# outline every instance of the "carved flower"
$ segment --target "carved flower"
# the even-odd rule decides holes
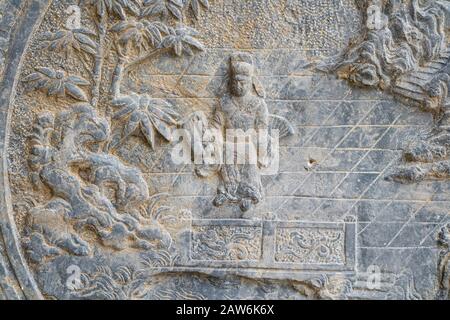
[[[185,5],[189,5],[193,12],[195,17],[198,18],[200,14],[201,8],[202,6],[206,8],[207,9],[209,9],[209,1],[207,0],[187,0]]]
[[[95,55],[97,46],[95,42],[89,37],[96,34],[86,29],[80,28],[81,29],[65,30],[61,30],[54,33],[49,32],[45,33],[43,39],[47,45],[47,48],[52,51],[65,51],[67,56],[72,49],[81,52],[85,52],[89,54]]]
[[[88,101],[88,98],[80,86],[87,86],[91,84],[88,81],[82,78],[75,76],[69,76],[63,70],[56,71],[52,69],[44,67],[35,68],[37,72],[28,75],[22,80],[29,83],[32,89],[44,91],[50,96],[64,97],[68,95],[75,99],[82,101]]]
[[[358,64],[356,65],[354,70],[353,71],[350,75],[349,79],[356,84],[360,85],[373,87],[378,85],[380,83],[380,79],[377,73],[376,67],[372,64],[366,64],[368,63],[364,64]]]
[[[162,40],[162,33],[168,34],[169,30],[167,26],[160,22],[155,21],[139,20],[132,20],[130,21],[123,21],[119,22],[113,26],[111,30],[119,34],[119,40],[120,44],[125,45],[132,44],[139,50],[148,50],[150,45],[154,47],[158,45]]]
[[[111,148],[115,148],[119,142],[128,137],[139,130],[145,138],[152,149],[154,149],[155,141],[155,132],[159,133],[166,141],[172,141],[172,128],[178,124],[177,119],[179,116],[175,111],[171,110],[169,103],[157,102],[146,95],[141,95],[134,94],[119,98],[113,101],[114,105],[122,108],[112,116],[114,120],[125,120],[125,125],[122,131],[121,140],[112,141]]]
[[[169,28],[170,34],[164,38],[161,44],[162,48],[172,48],[177,56],[181,56],[184,51],[189,55],[193,54],[192,48],[203,51],[204,47],[201,42],[194,38],[198,36],[198,32],[194,29],[186,26],[180,26],[175,29]]]
[[[182,14],[183,4],[182,0],[144,0],[144,4],[145,8],[142,14],[144,16],[155,16],[159,15],[164,17],[168,17],[169,13],[177,19],[180,20],[182,19]]]
[[[87,0],[88,4],[95,6],[97,15],[100,17],[104,17],[106,14],[119,16],[121,20],[126,20],[126,11],[130,12],[136,16],[139,15],[140,5],[138,0]]]

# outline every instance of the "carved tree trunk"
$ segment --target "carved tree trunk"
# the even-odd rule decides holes
[[[100,94],[100,88],[102,76],[102,72],[104,57],[104,49],[107,31],[107,16],[102,16],[100,22],[98,26],[99,36],[99,41],[97,51],[95,58],[95,62],[94,66],[93,77],[94,84],[92,90],[92,99],[91,103],[93,107],[96,107],[98,103]]]
[[[114,71],[112,80],[111,89],[110,91],[113,97],[113,99],[120,97],[120,90],[121,82],[123,77],[123,73],[126,63],[126,58],[124,57],[119,56],[118,61],[118,62]]]

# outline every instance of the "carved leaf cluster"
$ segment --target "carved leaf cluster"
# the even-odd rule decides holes
[[[63,51],[68,55],[72,49],[79,52],[84,52],[95,56],[96,52],[97,44],[93,41],[91,37],[96,35],[92,31],[82,28],[79,29],[67,30],[60,30],[54,33],[48,32],[43,35],[43,39],[45,42],[47,48],[51,51]]]
[[[156,102],[147,95],[132,95],[119,98],[113,101],[113,105],[122,108],[112,116],[114,120],[125,121],[125,125],[122,132],[121,141],[139,130],[145,138],[152,149],[155,145],[155,134],[158,133],[167,141],[172,141],[172,128],[178,124],[176,119],[180,116],[171,109],[169,104],[164,102]],[[118,142],[114,142],[111,147],[114,148]]]
[[[186,26],[180,26],[175,29],[170,29],[170,34],[164,38],[161,44],[162,48],[171,48],[177,56],[181,56],[184,52],[189,55],[194,54],[192,49],[196,49],[202,51],[204,50],[204,46],[194,37],[198,36],[198,32],[194,29]]]
[[[140,20],[132,20],[119,22],[112,27],[111,31],[118,33],[118,40],[121,45],[126,46],[131,44],[136,47],[140,51],[146,51],[150,49],[150,47],[155,47],[159,45],[163,38],[163,34],[169,34],[169,27],[158,21],[150,21],[142,19]]]
[[[110,15],[118,16],[120,19],[125,20],[127,11],[135,15],[139,15],[139,8],[140,6],[138,0],[87,0],[89,4],[95,7],[97,15],[100,17],[104,17]]]
[[[68,76],[65,72],[60,70],[56,71],[52,69],[44,67],[36,68],[36,72],[29,75],[24,78],[23,81],[28,83],[32,89],[44,91],[50,96],[64,97],[69,96],[80,101],[88,101],[87,95],[80,87],[91,85],[88,81],[78,76]]]
[[[166,19],[170,15],[171,15],[178,20],[181,20],[183,16],[182,12],[183,8],[183,2],[180,0],[144,0],[144,9],[142,15],[145,16],[161,16]]]
[[[190,7],[196,18],[198,19],[200,15],[201,11],[201,7],[204,7],[205,9],[209,9],[209,1],[207,0],[187,0],[187,2],[186,2]]]

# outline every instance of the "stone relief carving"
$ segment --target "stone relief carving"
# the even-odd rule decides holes
[[[345,259],[345,251],[344,230],[334,229],[316,229],[300,228],[296,229],[292,228],[281,228],[277,230],[276,251],[275,260],[281,262],[312,263],[318,263],[316,262],[335,264],[343,264]]]
[[[402,183],[414,183],[421,182],[425,180],[448,179],[449,178],[448,147],[449,135],[446,129],[435,128],[423,136],[426,136],[417,141],[412,142],[404,152],[404,159],[406,164],[399,167],[390,175],[386,177],[387,179]]]
[[[53,198],[45,204],[37,206],[30,211],[29,221],[30,235],[25,241],[27,250],[34,261],[39,262],[46,257],[60,253],[59,249],[75,255],[89,255],[90,245],[78,235],[83,228],[92,229],[104,245],[120,250],[129,247],[148,249],[153,248],[149,241],[159,239],[169,246],[171,239],[156,221],[152,223],[145,219],[145,210],[140,212],[140,207],[149,199],[148,186],[139,170],[125,165],[115,156],[97,152],[108,139],[110,134],[109,123],[103,118],[99,118],[90,105],[75,105],[68,111],[58,115],[55,120],[51,114],[43,114],[38,119],[31,142],[30,166],[33,170],[33,180],[35,185],[50,188]]]
[[[441,250],[439,254],[439,261],[438,265],[439,273],[439,284],[438,299],[448,299],[450,292],[449,260],[450,258],[450,226],[448,223],[446,226],[442,227],[440,231],[438,237],[439,245],[441,246]]]
[[[446,67],[448,58],[445,30],[445,17],[448,9],[445,4],[439,1],[428,1],[423,3],[419,1],[374,0],[370,1],[357,2],[365,16],[366,26],[360,38],[341,55],[323,63],[319,68],[324,70],[337,72],[339,76],[358,86],[376,88],[389,92],[408,104],[417,106],[433,113],[441,113],[447,93]]]
[[[168,15],[176,20],[182,21],[183,4],[179,1],[147,1],[141,6],[138,1],[87,1],[84,8],[96,26],[96,33],[80,27],[81,12],[68,10],[70,14],[79,14],[65,24],[67,29],[44,35],[46,49],[53,51],[63,51],[66,59],[75,52],[80,54],[79,60],[88,68],[92,62],[91,82],[80,77],[46,67],[38,67],[35,72],[22,79],[31,89],[45,91],[48,96],[67,97],[91,103],[71,106],[67,110],[56,115],[45,113],[38,116],[30,144],[30,164],[32,179],[35,186],[49,188],[52,196],[50,200],[31,209],[29,214],[27,236],[24,240],[26,250],[34,262],[40,262],[48,256],[53,256],[63,253],[84,256],[91,254],[91,245],[79,235],[86,230],[93,231],[103,245],[118,250],[129,248],[151,249],[155,247],[152,241],[159,240],[163,247],[169,247],[172,240],[167,232],[153,219],[149,219],[145,206],[149,199],[148,185],[139,169],[128,166],[110,152],[131,135],[139,134],[154,150],[156,133],[171,142],[172,129],[178,125],[178,115],[167,102],[155,102],[147,95],[131,94],[123,95],[120,90],[123,73],[130,66],[153,56],[160,51],[172,50],[176,55],[193,54],[192,48],[203,50],[201,43],[195,39],[196,31],[186,26],[170,27],[167,22]],[[99,103],[107,36],[111,37],[111,33],[118,33],[115,40],[118,59],[111,83],[111,99],[108,103],[120,109],[112,115],[112,122],[98,115],[95,109]],[[199,2],[194,1],[188,4],[197,16],[199,12]],[[91,87],[90,100],[83,87]],[[128,63],[133,52],[139,57]],[[208,7],[208,2],[202,1],[201,5]]]
[[[58,70],[56,71],[52,69],[44,67],[38,67],[36,73],[33,73],[23,79],[23,81],[29,83],[31,89],[44,91],[49,96],[65,97],[69,96],[80,101],[89,101],[86,94],[81,87],[88,86],[91,84],[86,80],[77,76],[69,76],[62,70]]]
[[[216,260],[220,261],[229,260],[259,260],[261,257],[261,246],[262,231],[261,227],[248,227],[242,226],[238,227],[216,226],[198,226],[193,228],[192,243],[192,259],[197,260]]]
[[[447,121],[446,101],[448,94],[448,51],[446,35],[446,18],[449,14],[449,5],[442,1],[408,1],[404,2],[395,0],[387,1],[375,0],[360,4],[360,9],[365,13],[366,29],[361,38],[342,55],[334,58],[320,66],[323,70],[334,71],[355,85],[379,89],[389,92],[407,105],[418,107],[434,114],[437,126],[417,141],[412,142],[403,155],[408,166],[402,166],[386,178],[403,183],[419,182],[428,179],[436,179],[448,178],[447,149],[448,134],[445,128]]]
[[[243,212],[250,210],[252,206],[257,204],[262,200],[264,192],[261,180],[261,170],[270,166],[273,156],[272,147],[274,130],[277,130],[276,138],[281,138],[292,136],[295,130],[288,120],[283,117],[270,114],[264,99],[265,95],[264,89],[256,77],[254,64],[252,56],[247,53],[234,53],[230,59],[230,67],[227,86],[229,90],[220,98],[220,105],[215,111],[211,126],[220,137],[211,137],[207,131],[208,123],[204,117],[193,116],[185,126],[196,135],[202,137],[207,147],[214,153],[225,151],[220,156],[222,163],[212,168],[206,164],[198,166],[195,171],[201,176],[207,176],[217,171],[221,180],[216,197],[213,201],[214,205],[218,207],[222,206],[226,203],[237,203]],[[253,163],[247,158],[240,162],[237,154],[240,148],[237,144],[242,144],[244,148],[249,148],[248,154],[254,154],[257,158],[257,163]],[[194,144],[194,158],[202,149],[196,149]],[[231,155],[232,161],[228,160],[230,156],[228,152],[235,152]],[[264,145],[261,138],[268,139]]]
[[[273,280],[256,280],[244,277],[230,277],[218,278],[199,275],[192,275],[188,278],[179,273],[179,279],[173,283],[163,275],[151,274],[145,269],[135,269],[125,266],[121,266],[113,270],[109,268],[100,268],[92,274],[82,274],[82,284],[76,291],[77,297],[114,300],[132,299],[136,300],[143,299],[173,299],[202,300],[211,299],[211,294],[215,295],[224,296],[228,299],[232,299],[242,286],[251,287],[244,298],[249,299],[324,299],[328,300],[341,299],[371,299],[418,300],[422,298],[415,288],[414,281],[411,272],[407,270],[399,275],[383,274],[384,288],[372,291],[365,289],[363,284],[368,280],[365,274],[359,274],[353,277],[321,275],[308,281],[294,281],[282,284],[283,290],[279,290],[279,286]],[[199,288],[196,292],[191,291],[193,286]]]
[[[21,247],[33,275],[47,297],[101,299],[211,299],[215,298],[266,299],[424,299],[436,294],[420,282],[417,290],[414,272],[402,270],[392,274],[384,271],[383,249],[391,250],[388,244],[371,246],[364,232],[378,221],[358,221],[364,214],[357,205],[372,199],[371,204],[394,200],[365,197],[372,186],[360,187],[362,178],[355,181],[356,196],[341,190],[342,181],[354,174],[372,174],[406,184],[431,179],[448,180],[446,105],[448,78],[448,55],[445,22],[448,6],[442,1],[397,1],[335,2],[287,1],[283,18],[296,33],[303,35],[302,48],[313,51],[315,56],[338,49],[348,36],[337,13],[351,6],[358,6],[367,25],[359,37],[344,53],[320,64],[322,71],[335,72],[357,86],[375,88],[433,114],[437,127],[421,141],[414,141],[402,157],[408,163],[389,175],[367,169],[356,170],[362,159],[350,170],[332,172],[325,170],[325,162],[313,152],[386,152],[381,148],[341,148],[339,144],[310,147],[307,142],[335,139],[338,134],[322,135],[322,128],[339,110],[330,107],[324,123],[302,124],[303,119],[317,116],[324,103],[321,90],[328,85],[310,75],[309,63],[288,60],[280,47],[275,55],[278,65],[271,71],[269,54],[249,49],[243,41],[230,48],[218,48],[219,55],[204,36],[189,25],[201,27],[201,18],[218,4],[203,0],[87,0],[74,7],[70,1],[53,4],[51,24],[58,20],[51,31],[48,22],[34,32],[44,57],[37,57],[32,48],[18,85],[15,124],[29,123],[23,157],[25,179],[13,184],[15,198],[25,181],[32,187],[14,207]],[[223,150],[218,142],[229,140],[228,129],[239,129],[243,132],[265,130],[270,134],[264,149],[250,139],[246,146],[258,150],[258,162],[253,164],[225,164],[196,163],[168,172],[167,150],[176,142],[175,129],[185,129],[202,137],[200,150]],[[222,81],[221,95],[205,96],[176,96],[165,83],[174,76],[177,88],[185,77],[200,78],[212,88]],[[437,298],[448,299],[448,227],[440,231],[439,290]],[[74,263],[83,267],[80,286],[69,288],[46,283],[42,274],[52,274],[56,283],[64,283],[64,269]],[[276,161],[276,137],[282,138],[281,153],[303,169],[299,172],[285,166],[280,174],[264,176],[261,172]],[[319,195],[320,191],[334,182],[320,185],[302,178],[316,175],[341,174],[343,179],[330,194]],[[171,192],[181,179],[190,179],[189,192],[159,193],[164,179],[172,179]],[[369,260],[382,265],[380,287],[370,287],[371,273],[365,271]],[[324,17],[330,18],[325,36],[310,32],[322,28]],[[293,176],[295,191],[283,191],[291,186],[282,176]],[[341,130],[354,125],[350,122],[328,127]],[[21,123],[21,109],[34,107]],[[415,244],[417,252],[436,249]],[[196,194],[196,184],[200,184],[206,194]],[[311,183],[311,189],[302,193],[298,188]],[[194,159],[198,155],[195,141],[192,146]],[[405,223],[392,238],[392,243],[405,227]],[[55,19],[55,13],[63,13],[65,19]],[[361,99],[361,109],[371,102]],[[284,68],[288,69],[287,75],[277,75]],[[290,57],[303,54],[294,49]],[[336,83],[326,89],[338,91]],[[305,108],[311,99],[314,109]],[[278,10],[277,4],[271,3],[271,10]],[[289,91],[281,100],[277,94]],[[330,96],[331,105],[340,103]],[[196,72],[188,70],[197,62]],[[11,157],[13,172],[17,161]],[[204,52],[198,63],[195,55]],[[196,198],[186,206],[186,198]],[[316,128],[319,135],[308,134]],[[304,8],[309,16],[300,15]],[[405,244],[405,252],[413,246]]]
[[[318,67],[325,71],[333,71],[354,85],[379,89],[388,92],[408,106],[413,106],[432,113],[435,120],[434,127],[421,134],[417,140],[411,142],[403,152],[403,164],[395,168],[392,173],[386,176],[386,180],[406,184],[417,183],[427,180],[449,179],[448,149],[450,138],[448,131],[448,91],[449,77],[448,62],[449,58],[447,36],[448,27],[449,5],[444,1],[418,1],[374,0],[360,3],[360,9],[365,14],[366,26],[364,33],[340,57],[334,57]],[[439,289],[438,297],[446,299],[448,295],[448,226],[444,226],[438,234],[439,242],[442,247],[439,258]]]

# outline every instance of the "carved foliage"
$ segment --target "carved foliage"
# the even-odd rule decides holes
[[[30,88],[37,90],[41,90],[46,92],[48,96],[64,97],[69,96],[80,101],[87,101],[88,99],[86,93],[80,87],[90,86],[90,83],[86,80],[77,76],[68,76],[64,71],[60,70],[56,71],[52,69],[44,67],[36,68],[36,72],[31,74],[24,78],[23,81],[29,83]]]
[[[159,101],[154,101],[147,95],[138,95],[134,94],[129,96],[125,96],[114,100],[112,105],[122,108],[113,115],[113,119],[121,121],[126,124],[124,128],[112,142],[111,148],[117,147],[120,142],[125,139],[138,130],[143,136],[153,150],[155,146],[155,134],[158,133],[167,141],[172,141],[172,128],[177,125],[179,116],[177,112],[171,110],[171,106],[167,103]]]
[[[172,27],[169,19],[183,20],[185,4],[179,0],[161,1],[110,0],[90,0],[82,2],[82,8],[71,6],[67,12],[71,15],[62,29],[53,33],[46,32],[43,36],[43,45],[50,51],[63,52],[66,59],[73,58],[86,68],[91,70],[89,80],[47,67],[38,67],[35,72],[22,79],[31,89],[45,91],[48,96],[69,97],[89,104],[71,106],[70,110],[54,115],[47,113],[39,115],[30,140],[29,162],[33,184],[37,188],[50,190],[52,196],[50,200],[31,209],[28,221],[24,246],[32,261],[39,262],[50,257],[65,253],[84,256],[92,253],[93,245],[102,245],[119,251],[131,247],[148,250],[171,246],[172,238],[159,224],[156,218],[148,214],[147,206],[151,206],[147,183],[139,169],[127,166],[118,158],[109,153],[131,134],[140,134],[154,149],[156,133],[171,142],[173,128],[178,125],[178,113],[172,110],[172,106],[163,101],[157,102],[147,95],[121,95],[121,82],[125,69],[157,54],[171,50],[178,56],[184,53],[193,54],[192,49],[203,49],[202,44],[193,37],[198,35],[194,29],[180,25]],[[112,100],[100,99],[103,68],[107,36],[113,38],[117,62],[111,85]],[[113,116],[113,123],[99,115],[95,109],[100,103],[104,108],[105,102],[119,108]],[[94,232],[100,244],[94,244],[82,238],[86,232]],[[80,26],[82,16],[97,27],[94,32]],[[188,3],[197,15],[199,2]],[[208,7],[208,2],[201,1],[202,6]],[[84,90],[90,87],[90,95]]]
[[[25,246],[32,254],[32,259],[37,262],[57,252],[65,252],[77,255],[88,255],[92,248],[91,244],[84,240],[81,235],[83,230],[89,229],[97,235],[102,245],[118,250],[130,247],[145,249],[155,248],[154,240],[166,246],[170,246],[171,238],[161,227],[155,219],[148,217],[145,205],[149,203],[148,185],[139,170],[125,165],[116,157],[97,150],[109,139],[109,126],[106,120],[97,116],[93,109],[86,105],[79,105],[66,112],[59,114],[54,122],[51,115],[45,114],[38,119],[31,142],[30,167],[33,171],[33,183],[40,188],[45,187],[51,190],[52,200],[31,209],[28,224],[28,236],[25,240]]]

